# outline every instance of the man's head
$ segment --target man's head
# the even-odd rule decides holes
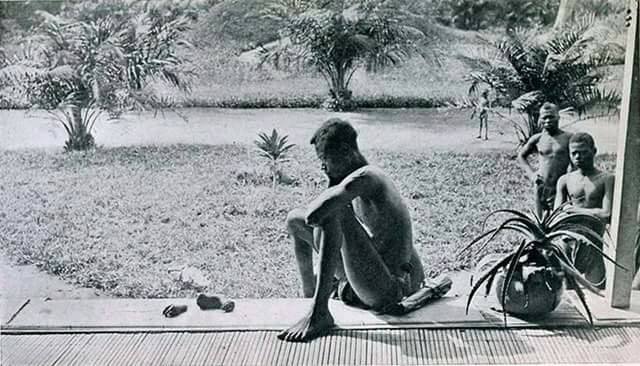
[[[594,166],[594,158],[597,151],[594,140],[590,134],[586,133],[576,133],[570,138],[569,145],[569,152],[572,165],[579,169],[592,169]]]
[[[317,156],[321,160],[323,169],[332,181],[340,181],[354,170],[361,166],[364,159],[359,151],[357,143],[357,133],[353,127],[346,121],[338,118],[331,118],[322,124],[322,126],[316,131],[311,139],[310,143],[315,146]]]
[[[558,129],[559,119],[559,109],[557,105],[552,103],[545,102],[540,109],[539,120],[543,128],[549,132],[553,132]]]

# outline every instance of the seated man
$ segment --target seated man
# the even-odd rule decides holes
[[[569,151],[571,162],[576,170],[566,174],[559,178],[557,185],[557,193],[554,205],[556,209],[565,202],[570,201],[567,211],[579,213],[588,213],[596,216],[601,219],[603,223],[599,228],[591,228],[602,235],[606,224],[610,221],[614,180],[614,175],[601,171],[594,166],[594,158],[597,152],[593,138],[588,133],[576,133],[569,141]],[[585,245],[580,245],[579,247],[572,249],[570,254],[576,259],[574,264],[580,272],[585,274],[586,279],[604,289],[605,275],[604,261],[601,255]]]
[[[337,294],[343,301],[382,312],[396,304],[404,297],[419,289],[424,277],[423,267],[412,242],[412,225],[409,211],[396,187],[383,171],[369,164],[360,152],[356,141],[357,133],[348,122],[335,118],[327,121],[316,131],[311,141],[322,164],[322,168],[329,178],[329,188],[324,191],[305,208],[293,210],[287,218],[288,230],[293,239],[298,267],[302,278],[304,297],[313,297],[313,303],[309,313],[291,327],[280,334],[278,338],[289,341],[307,341],[327,333],[335,324],[327,304],[334,290],[334,279],[339,281]],[[318,276],[316,281],[313,271],[312,250],[319,252]]]

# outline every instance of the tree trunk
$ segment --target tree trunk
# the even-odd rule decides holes
[[[576,4],[576,0],[561,0],[560,3],[554,25],[553,29],[558,29],[565,25],[571,17],[575,9]]]
[[[82,150],[86,150],[95,146],[93,137],[88,130],[88,127],[82,119],[82,108],[78,107],[72,107],[71,110],[72,120],[72,124],[68,138],[65,144],[65,151]]]
[[[344,66],[340,65],[336,65],[337,73],[332,79],[332,84],[331,97],[335,100],[334,104],[330,109],[337,111],[348,111],[353,109],[353,107],[351,99],[352,93],[347,87],[347,70]]]

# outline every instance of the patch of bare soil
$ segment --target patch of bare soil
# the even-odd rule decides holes
[[[35,265],[19,265],[11,264],[5,257],[0,257],[0,300],[23,299],[31,298],[34,299],[86,299],[100,297],[105,295],[94,289],[82,288],[69,284],[54,276],[41,271]]]

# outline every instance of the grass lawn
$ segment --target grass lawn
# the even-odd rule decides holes
[[[101,289],[114,296],[135,297],[161,297],[192,296],[196,291],[176,280],[170,271],[188,266],[199,268],[211,279],[210,291],[234,297],[267,297],[298,296],[300,287],[292,247],[284,226],[287,211],[312,199],[326,184],[310,148],[296,147],[283,170],[297,182],[271,190],[268,170],[249,145],[171,145],[160,147],[124,147],[101,149],[86,153],[61,154],[34,150],[0,151],[0,221],[0,239],[3,251],[16,262],[32,263],[75,284]],[[430,275],[467,266],[473,258],[456,259],[453,254],[479,232],[482,216],[497,208],[526,208],[529,204],[528,184],[510,152],[464,153],[438,152],[392,152],[384,150],[364,150],[370,161],[382,167],[395,179],[413,214],[415,243]],[[613,157],[607,155],[599,160],[607,169],[612,169]],[[489,250],[501,250],[500,243]]]

